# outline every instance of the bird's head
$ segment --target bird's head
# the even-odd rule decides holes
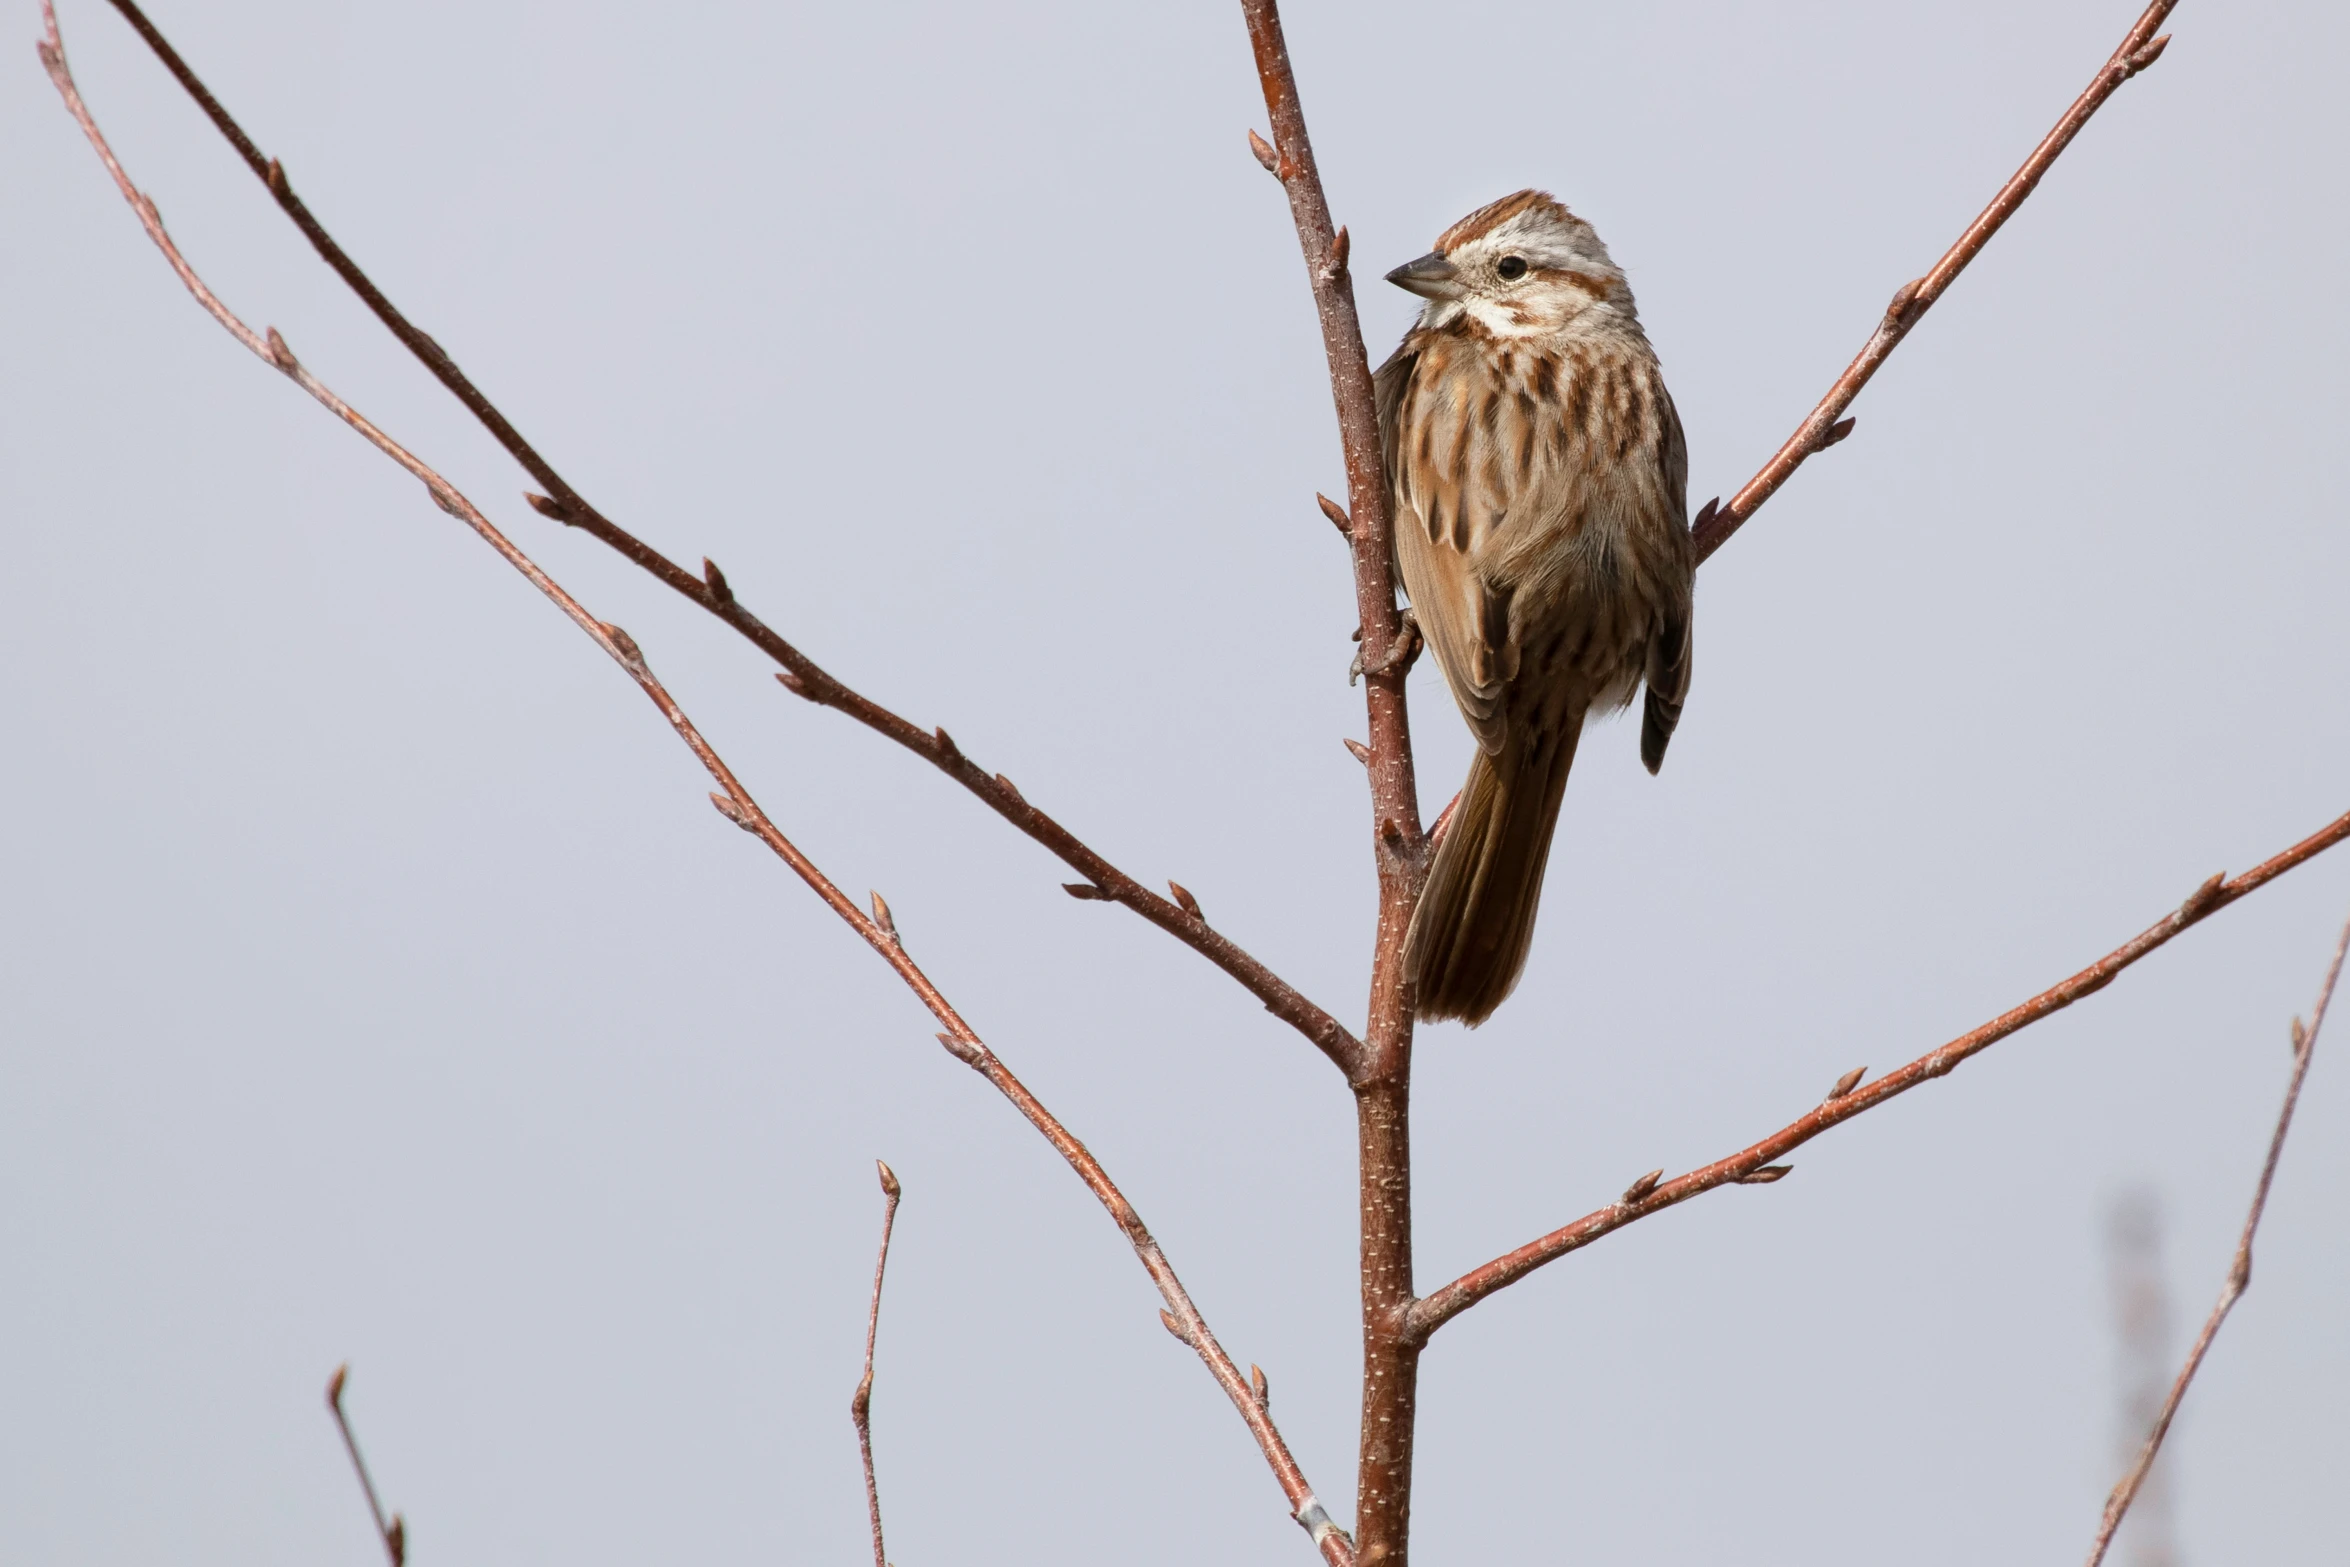
[[[1592,227],[1544,191],[1523,190],[1470,213],[1439,236],[1433,251],[1386,274],[1387,280],[1429,301],[1420,319],[1423,327],[1439,327],[1465,313],[1501,337],[1551,334],[1596,310],[1633,320],[1637,319],[1629,287]]]

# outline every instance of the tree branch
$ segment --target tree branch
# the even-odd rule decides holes
[[[1352,1076],[1361,1046],[1348,1029],[1199,916],[1129,877],[1050,816],[1029,803],[1005,775],[989,773],[967,758],[943,728],[928,731],[865,697],[823,669],[738,601],[724,574],[707,559],[699,577],[615,523],[580,495],[476,386],[432,337],[408,320],[326,230],[293,190],[280,162],[264,155],[133,0],[111,1],[220,131],[320,255],[402,343],[549,494],[528,496],[534,509],[596,538],[739,633],[783,668],[778,681],[818,706],[835,709],[933,764],[1022,832],[1077,870],[1101,901],[1121,903],[1210,960]]]
[[[1378,878],[1378,914],[1364,1042],[1352,1078],[1357,1105],[1363,1376],[1355,1535],[1365,1563],[1403,1567],[1407,1556],[1416,1416],[1418,1348],[1402,1331],[1413,1296],[1409,1116],[1413,1002],[1402,964],[1405,940],[1427,864],[1429,843],[1420,822],[1406,702],[1408,635],[1396,605],[1389,499],[1372,378],[1352,288],[1348,232],[1334,226],[1319,177],[1275,0],[1242,0],[1272,134],[1270,145],[1250,132],[1251,150],[1285,188],[1322,331],[1347,475],[1348,505],[1344,511],[1323,504],[1349,541],[1355,577],[1369,733],[1365,762],[1371,795],[1372,850]]]
[[[2187,1390],[2224,1321],[2250,1285],[2253,1243],[2325,1016],[2350,946],[2350,924],[2344,925],[2307,1026],[2295,1017],[2290,1032],[2295,1063],[2232,1264],[2218,1299],[2190,1351],[2132,1465],[2111,1492],[2086,1567],[2100,1567],[2114,1535],[2148,1474]]]
[[[1419,1342],[1465,1310],[1548,1263],[1643,1218],[1724,1185],[1769,1181],[1786,1172],[1773,1162],[1822,1133],[1949,1071],[1997,1042],[2105,987],[2126,969],[2184,931],[2350,836],[2350,815],[2346,815],[2233,880],[2216,875],[2201,884],[2180,907],[2130,941],[2064,981],[1864,1088],[1852,1074],[1817,1108],[1753,1146],[1666,1183],[1645,1176],[1617,1202],[1476,1268],[1411,1306],[1409,1332]]]
[[[327,1390],[327,1401],[369,1508],[371,1520],[384,1547],[391,1567],[403,1567],[405,1554],[405,1523],[400,1513],[385,1513],[342,1403],[342,1397],[347,1381],[349,1366],[345,1364],[337,1368],[330,1379]]]
[[[1086,1147],[1018,1080],[912,959],[882,905],[867,916],[779,829],[654,674],[629,633],[599,620],[510,540],[453,485],[343,400],[302,365],[274,328],[258,334],[219,300],[172,242],[153,203],[132,183],[85,105],[68,68],[51,0],[42,0],[45,34],[37,52],[63,100],[168,264],[201,306],[247,349],[268,362],[423,484],[437,506],[461,520],[590,637],[635,682],[718,786],[711,803],[728,819],[761,841],[895,971],[945,1029],[937,1037],[948,1052],[975,1070],[1041,1132],[1117,1222],[1166,1303],[1168,1319],[1231,1399],[1265,1456],[1298,1521],[1315,1530],[1316,1542],[1331,1567],[1353,1567],[1354,1553],[1344,1534],[1329,1528],[1321,1505],[1248,1381],[1221,1347],[1138,1213]]]
[[[870,1306],[863,1374],[852,1398],[852,1415],[861,1453],[876,1567],[889,1567],[884,1549],[883,1528],[870,1430],[870,1408],[881,1296],[895,1215],[902,1195],[902,1185],[886,1162],[876,1161],[879,1179],[886,1199]]]
[[[1702,563],[1748,520],[1812,454],[1843,439],[1853,427],[1845,412],[1895,348],[2019,207],[2089,119],[2124,82],[2156,62],[2169,42],[2155,33],[2179,0],[2153,0],[2093,79],[2008,182],[1926,274],[1896,290],[1877,328],[1852,362],[1774,456],[1725,504],[1710,501],[1693,523],[1697,559]]]

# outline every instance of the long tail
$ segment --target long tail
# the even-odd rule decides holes
[[[1552,837],[1582,725],[1569,722],[1547,755],[1526,753],[1514,739],[1497,757],[1478,753],[1434,862],[1407,937],[1404,967],[1416,985],[1416,1011],[1421,1020],[1460,1019],[1474,1027],[1490,1016],[1517,984],[1529,951]]]

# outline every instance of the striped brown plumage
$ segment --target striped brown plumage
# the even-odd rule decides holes
[[[1433,862],[1405,948],[1419,1017],[1483,1022],[1512,990],[1525,965],[1562,794],[1587,714],[1623,706],[1646,683],[1641,756],[1652,773],[1660,766],[1688,688],[1693,557],[1685,510],[1686,453],[1678,417],[1622,274],[1588,225],[1541,191],[1522,191],[1469,215],[1439,238],[1437,250],[1388,276],[1429,301],[1419,321],[1377,375],[1380,420],[1394,511],[1397,567],[1419,628],[1479,746],[1459,803]]]

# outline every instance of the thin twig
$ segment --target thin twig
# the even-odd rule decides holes
[[[391,1567],[403,1567],[405,1552],[405,1520],[397,1513],[386,1514],[356,1440],[355,1435],[342,1404],[342,1395],[347,1382],[348,1368],[346,1363],[335,1370],[327,1387],[327,1401],[368,1504],[372,1521],[386,1550]]]
[[[739,633],[783,668],[779,678],[795,695],[845,714],[931,763],[1080,874],[1108,900],[1126,906],[1213,962],[1351,1075],[1360,1046],[1348,1029],[1222,933],[1114,866],[1057,821],[1030,803],[1008,778],[973,763],[943,729],[926,730],[860,694],[819,666],[741,603],[724,574],[707,560],[699,577],[609,519],[576,491],[466,375],[434,339],[406,318],[324,228],[293,189],[281,163],[264,155],[133,0],[111,1],[206,114],[321,256],[405,347],[448,389],[548,494],[529,498],[535,509],[596,538]]]
[[[2001,1040],[2106,987],[2123,971],[2191,927],[2350,836],[2350,813],[2231,881],[2216,875],[2198,886],[2181,906],[2136,937],[2079,972],[1994,1019],[1871,1083],[1832,1097],[1781,1130],[1735,1154],[1652,1188],[1646,1195],[1603,1208],[1473,1270],[1418,1301],[1410,1310],[1410,1330],[1419,1341],[1471,1306],[1552,1261],[1632,1223],[1721,1186],[1750,1181],[1788,1153],[1831,1128],[1938,1077]]]
[[[154,204],[132,183],[83,101],[66,62],[52,0],[43,0],[45,35],[38,52],[62,99],[169,265],[202,307],[248,350],[263,358],[422,483],[437,506],[461,520],[557,607],[630,676],[720,788],[710,798],[721,814],[766,845],[887,963],[943,1026],[941,1045],[980,1074],[1042,1133],[1118,1223],[1185,1335],[1257,1440],[1295,1514],[1321,1512],[1319,1502],[1247,1379],[1223,1350],[1136,1210],[1082,1143],[1039,1102],[961,1016],[888,929],[861,909],[776,826],[651,670],[635,640],[621,628],[600,621],[524,553],[448,481],[309,373],[274,329],[258,334],[224,305],[187,262],[164,228]],[[1319,1542],[1331,1567],[1352,1567],[1353,1552],[1341,1535]]]
[[[1895,348],[2025,200],[2092,115],[2127,80],[2156,62],[2169,40],[2155,35],[2179,0],[2153,0],[2090,83],[2001,190],[1924,276],[1899,288],[1867,343],[1778,452],[1726,504],[1708,503],[1693,524],[1698,561],[1703,562],[1752,516],[1812,454],[1842,439],[1851,430],[1845,412]]]
[[[902,1193],[901,1184],[886,1162],[877,1161],[879,1180],[886,1199],[871,1298],[863,1374],[852,1399],[852,1418],[857,1432],[863,1465],[876,1567],[889,1567],[884,1549],[883,1528],[871,1438],[870,1409],[881,1297],[894,1219]]]
[[[2186,1392],[2224,1321],[2250,1285],[2253,1244],[2322,1024],[2350,946],[2350,923],[2346,923],[2335,949],[2307,1026],[2297,1018],[2292,1021],[2293,1069],[2228,1276],[2217,1301],[2186,1358],[2135,1460],[2109,1496],[2086,1567],[2100,1567],[2115,1533],[2139,1491],[2159,1451]]]

